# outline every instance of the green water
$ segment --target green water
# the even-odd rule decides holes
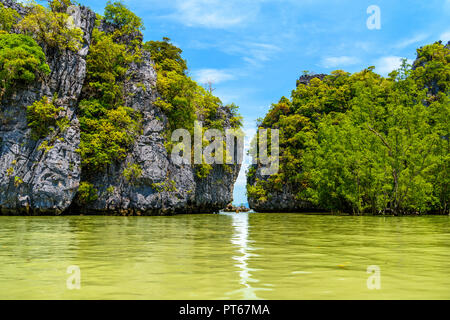
[[[378,217],[355,217],[285,214],[223,214],[190,216],[122,218],[116,217],[0,217],[0,298],[5,299],[419,299],[423,298],[450,299],[450,216],[388,218]],[[81,269],[81,290],[67,289],[67,268],[73,264]],[[368,277],[367,268],[372,265],[379,266],[381,290],[369,290],[367,284]]]

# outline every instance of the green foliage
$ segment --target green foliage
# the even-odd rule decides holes
[[[142,176],[142,168],[137,164],[130,164],[124,169],[123,174],[124,178],[128,181],[127,182],[134,184],[136,184],[138,179]]]
[[[201,179],[203,179],[207,178],[212,170],[213,169],[211,165],[209,164],[203,163],[205,164],[197,165],[196,172],[196,176]]]
[[[111,162],[123,160],[128,150],[133,144],[141,129],[140,122],[141,116],[130,108],[124,106],[125,100],[124,83],[128,66],[139,58],[139,55],[126,45],[114,40],[114,34],[107,34],[94,28],[93,39],[87,61],[87,76],[83,92],[84,100],[80,102],[79,115],[81,131],[81,141],[79,150],[82,157],[82,165],[89,173],[98,170],[104,170]]]
[[[414,64],[414,69],[412,76],[417,83],[431,90],[432,96],[429,102],[433,102],[433,95],[437,95],[439,91],[447,95],[450,90],[450,50],[440,43],[439,42],[434,44],[423,47],[417,50],[418,57]]]
[[[84,204],[88,204],[97,200],[98,198],[98,191],[91,183],[85,182],[81,182],[78,191],[78,199],[80,203]]]
[[[448,187],[449,179],[447,171],[449,160],[448,140],[441,138],[449,132],[448,123],[440,121],[450,116],[449,103],[435,103],[431,106],[426,106],[420,102],[426,99],[426,91],[419,89],[414,81],[407,79],[394,84],[388,98],[386,105],[367,106],[367,104],[358,104],[350,111],[337,117],[330,115],[322,121],[319,128],[317,145],[304,155],[304,170],[309,172],[314,187],[308,190],[315,202],[326,206],[331,209],[347,209],[355,213],[368,212],[375,214],[386,213],[423,213],[439,209],[442,193],[441,187],[444,182]],[[441,181],[436,180],[435,174],[441,175]]]
[[[27,117],[28,125],[32,130],[32,135],[35,139],[39,139],[47,136],[52,129],[53,131],[53,127],[57,126],[57,122],[60,117],[60,113],[65,109],[62,107],[56,107],[51,100],[47,97],[43,97],[41,100],[34,102],[31,106],[27,107]]]
[[[93,36],[93,44],[91,45],[90,52],[87,58],[87,74],[86,81],[87,85],[84,89],[85,96],[89,99],[99,99],[101,103],[109,107],[122,104],[124,95],[122,82],[124,79],[129,63],[133,61],[133,57],[127,53],[125,44],[116,43],[112,38],[112,35],[108,35],[95,29]]]
[[[264,202],[268,200],[268,190],[262,186],[264,186],[264,181],[261,181],[257,180],[255,184],[256,185],[253,185],[247,184],[247,196],[251,198],[255,199],[261,202]]]
[[[71,0],[50,0],[49,3],[50,9],[51,7],[52,12],[58,12],[62,13],[67,12],[67,10],[70,6],[74,4]]]
[[[41,47],[38,46],[35,40],[28,36],[17,34],[0,34],[0,98],[7,92],[16,85],[32,83],[38,77],[46,75],[50,73],[49,67],[46,63],[46,59]]]
[[[401,68],[391,73],[389,78],[384,78],[374,73],[372,67],[352,75],[338,70],[322,80],[312,79],[310,85],[300,84],[292,93],[292,99],[283,98],[273,106],[261,124],[262,128],[280,128],[280,172],[266,180],[248,186],[248,195],[261,201],[267,200],[266,195],[282,189],[287,185],[295,192],[298,199],[307,200],[322,208],[353,213],[390,214],[417,214],[431,212],[449,213],[449,191],[450,137],[449,58],[449,49],[438,43],[418,49],[418,59],[412,69],[405,61]],[[247,175],[254,178],[254,168]]]
[[[24,183],[23,179],[17,176],[15,176],[14,179],[14,184],[16,188],[23,184]]]
[[[163,38],[163,41],[150,41],[144,44],[144,48],[150,52],[154,61],[158,76],[157,87],[158,91],[163,98],[156,102],[156,105],[160,107],[169,118],[170,129],[184,128],[189,130],[193,130],[194,121],[199,120],[203,121],[203,125],[208,128],[224,129],[224,119],[219,116],[217,111],[222,105],[220,99],[214,96],[211,91],[206,90],[186,75],[187,68],[186,61],[181,57],[182,51],[171,43],[169,38]],[[226,106],[232,115],[231,123],[232,127],[237,128],[241,126],[241,118],[237,113],[237,105]]]
[[[96,100],[84,100],[80,105],[81,116],[80,118],[81,140],[79,149],[82,159],[83,167],[90,172],[94,172],[97,170],[104,170],[111,163],[124,159],[129,148],[133,145],[135,138],[140,132],[140,116],[130,108],[122,106],[112,109],[108,109]]]
[[[53,1],[53,7],[56,11],[51,10],[36,4],[30,4],[29,13],[19,22],[18,27],[22,32],[31,36],[41,44],[44,44],[52,48],[57,48],[61,50],[68,49],[73,51],[77,51],[81,49],[81,45],[83,41],[83,31],[79,28],[75,28],[69,23],[70,19],[68,14],[60,11],[62,7],[67,1]]]
[[[159,183],[154,183],[152,184],[152,188],[158,192],[176,192],[177,190],[175,181],[167,179],[165,179],[167,180]]]
[[[132,12],[120,1],[116,1],[114,2],[108,1],[105,10],[104,17],[106,22],[112,24],[129,34],[135,32],[140,31],[145,29],[141,18],[137,16]]]
[[[170,39],[164,36],[163,41],[150,41],[145,44],[145,49],[149,51],[153,60],[158,67],[159,70],[171,71],[175,71],[179,74],[184,74],[187,70],[187,62],[181,57],[182,50],[170,43]]]
[[[16,10],[9,8],[5,8],[3,4],[1,2],[0,5],[0,31],[10,32],[12,28],[19,18],[20,16]]]
[[[44,150],[44,153],[48,153],[49,151],[53,149],[53,146],[49,145],[48,141],[46,140],[41,143],[41,144],[38,148],[39,152],[40,150]]]

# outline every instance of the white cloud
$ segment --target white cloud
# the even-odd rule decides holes
[[[395,47],[401,49],[417,43],[423,41],[429,37],[429,35],[424,33],[420,33],[422,34],[418,34],[411,38],[403,40],[396,44]]]
[[[234,79],[235,77],[230,71],[224,70],[215,69],[211,69],[205,68],[207,69],[201,69],[193,72],[193,76],[195,80],[199,82],[201,84],[206,84],[210,82],[216,84]]]
[[[171,17],[188,26],[225,29],[231,27],[244,24],[253,19],[257,14],[259,10],[259,0],[252,0],[244,2],[237,0],[177,0],[175,3],[175,9],[176,11]]]
[[[397,69],[401,66],[403,58],[398,56],[387,56],[379,59],[374,63],[376,67],[375,71],[381,75],[386,76],[391,72]],[[412,60],[408,59],[408,63],[412,64],[413,62]]]
[[[331,68],[347,66],[354,65],[360,62],[359,58],[347,56],[340,56],[338,57],[327,57],[323,58],[321,63],[323,67],[327,68]]]
[[[189,44],[192,48],[201,49],[214,48],[229,55],[238,56],[244,61],[253,66],[261,66],[265,62],[272,60],[282,49],[274,44],[261,42],[247,41],[225,40],[222,39],[216,42],[212,42],[208,43],[199,41],[193,41]],[[243,69],[238,72],[242,73]]]
[[[440,35],[439,39],[443,41],[444,45],[445,44],[449,41],[450,41],[450,30],[445,32]],[[450,0],[449,1],[450,3]]]
[[[228,54],[241,56],[244,61],[253,66],[261,66],[262,63],[269,61],[279,52],[282,50],[275,45],[266,43],[252,42],[241,42],[239,43],[233,43],[235,44],[221,46],[221,50]]]

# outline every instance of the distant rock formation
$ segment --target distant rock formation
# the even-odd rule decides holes
[[[322,80],[328,75],[325,74],[309,74],[305,75],[302,75],[297,81],[297,87],[301,84],[305,85],[309,85],[312,79],[316,78]]]
[[[245,213],[251,211],[250,209],[245,206],[236,206],[238,207],[231,205],[233,204],[229,204],[223,211],[225,212],[240,213]]]

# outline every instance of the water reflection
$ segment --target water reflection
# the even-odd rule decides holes
[[[257,270],[249,268],[249,258],[258,256],[257,254],[249,252],[256,250],[251,246],[251,242],[249,239],[249,216],[246,212],[240,214],[230,214],[232,218],[232,224],[234,232],[231,242],[237,249],[237,255],[233,256],[233,258],[236,262],[235,266],[239,268],[240,284],[244,287],[234,292],[239,292],[243,294],[243,299],[250,300],[260,299],[255,292],[260,289],[253,287],[251,283],[257,284],[259,281],[253,278],[251,272]]]
[[[450,278],[445,276],[450,265],[450,217],[405,217],[399,218],[353,217],[287,214],[223,214],[219,215],[183,215],[171,217],[0,217],[0,299],[185,299],[189,300],[224,299],[449,299]],[[81,267],[82,290],[66,290],[67,268],[70,264]],[[382,290],[368,290],[366,269],[371,265],[381,266]]]

